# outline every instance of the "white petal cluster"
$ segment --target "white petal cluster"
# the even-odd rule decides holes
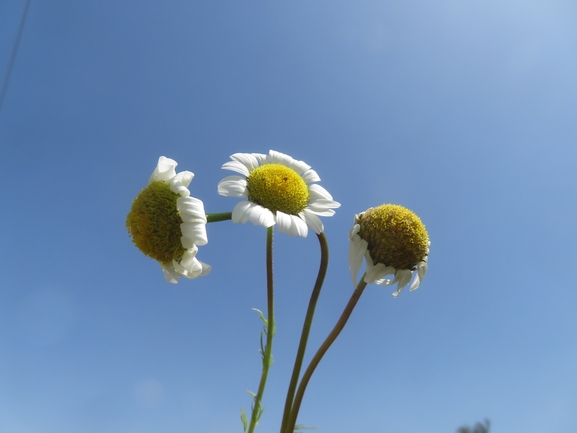
[[[149,180],[149,184],[154,181],[160,181],[170,184],[170,190],[181,196],[176,201],[177,210],[183,222],[180,226],[182,234],[181,239],[182,246],[186,250],[180,262],[173,260],[171,264],[160,263],[166,281],[176,284],[181,276],[191,279],[206,275],[210,272],[211,266],[199,261],[196,257],[198,246],[206,245],[208,241],[206,227],[207,222],[203,202],[197,198],[191,197],[188,186],[195,175],[189,171],[184,171],[177,174],[175,168],[178,164],[172,159],[160,156],[157,166]]]
[[[356,223],[349,232],[349,239],[350,243],[349,254],[349,265],[354,286],[357,287],[357,275],[362,265],[364,257],[366,266],[364,281],[368,284],[374,283],[387,286],[397,284],[397,291],[393,293],[394,298],[398,296],[405,286],[411,282],[413,273],[417,274],[410,286],[411,291],[417,289],[422,281],[427,271],[428,267],[427,261],[428,253],[416,266],[417,270],[403,269],[397,269],[392,266],[387,266],[382,263],[374,264],[368,249],[368,243],[359,236],[360,225]],[[384,279],[388,275],[394,275],[394,279]]]
[[[288,214],[280,211],[273,212],[269,209],[248,200],[241,201],[233,208],[232,219],[234,223],[251,221],[254,225],[269,227],[276,224],[280,232],[293,236],[298,235],[304,238],[308,235],[308,226],[318,235],[324,231],[323,223],[318,216],[331,216],[335,214],[334,208],[340,207],[340,203],[336,202],[328,191],[315,183],[321,180],[317,173],[305,162],[296,160],[285,154],[271,150],[268,155],[255,153],[237,153],[231,156],[232,161],[226,162],[221,168],[239,173],[243,176],[234,175],[226,177],[218,183],[218,194],[225,196],[239,198],[248,197],[247,178],[254,169],[266,164],[281,164],[295,171],[306,182],[310,196],[310,201],[304,210],[297,215]]]

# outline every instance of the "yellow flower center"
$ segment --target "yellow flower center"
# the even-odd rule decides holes
[[[275,213],[280,211],[287,214],[296,215],[305,209],[309,201],[310,197],[309,191],[306,183],[300,175],[290,168],[280,164],[265,164],[253,170],[247,178],[248,199],[253,202],[267,208]]]
[[[368,249],[374,264],[382,263],[388,266],[392,266],[397,269],[414,269],[417,264],[427,256],[429,241],[428,234],[424,225],[419,218],[413,212],[399,205],[385,204],[375,208],[370,209],[358,216],[356,223],[360,225],[359,236],[368,243]]]
[[[180,227],[182,221],[176,209],[176,200],[180,196],[170,190],[170,185],[161,181],[154,181],[139,193],[133,202],[126,221],[126,226],[134,244],[146,255],[162,263],[172,263],[172,260],[180,260],[185,250],[182,245],[181,240],[182,233]]]

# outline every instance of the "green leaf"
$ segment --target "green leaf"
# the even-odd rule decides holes
[[[244,411],[241,406],[240,410],[241,412],[241,416],[240,416],[242,424],[243,424],[243,431],[246,433],[246,432],[248,428],[248,420],[246,415]]]
[[[259,317],[263,322],[266,325],[264,326],[268,326],[268,322],[265,318],[263,314],[259,309],[253,308],[251,309],[259,313]]]
[[[320,429],[320,427],[312,426],[299,425],[295,425],[294,432],[302,431],[303,430],[307,430]]]

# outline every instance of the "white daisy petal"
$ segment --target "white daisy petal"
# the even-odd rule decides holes
[[[202,267],[196,258],[192,258],[185,264],[189,265],[186,267],[176,261],[173,261],[172,265],[175,271],[183,277],[191,279],[195,278],[200,275],[202,271]]]
[[[247,177],[250,173],[249,169],[243,164],[241,162],[237,161],[229,161],[224,164],[223,163],[222,169],[230,170],[241,174]]]
[[[309,184],[314,182],[318,182],[321,180],[315,170],[309,169],[308,170],[304,172],[301,176],[306,183]]]
[[[420,285],[421,280],[417,272],[409,288],[410,290],[411,291],[416,290]]]
[[[269,155],[265,154],[255,153],[250,154],[255,157],[258,161],[260,165],[271,163],[267,160],[269,159]]]
[[[409,270],[402,269],[397,271],[397,274],[395,278],[398,282],[397,291],[392,296],[397,297],[406,285],[410,282],[412,274],[413,273]]]
[[[181,242],[184,248],[190,248],[194,246],[194,240],[190,237],[185,237],[183,236],[179,239],[181,239]],[[203,245],[205,244],[200,244],[199,242],[199,245]]]
[[[374,264],[371,258],[370,260],[370,255],[368,250],[366,250],[364,255],[365,261],[365,266],[364,281],[368,284],[374,283],[376,279],[375,275],[379,272],[375,272],[374,265]]]
[[[256,205],[249,209],[249,220],[255,225],[262,226],[267,228],[271,226],[275,225],[275,218],[273,213],[268,209],[258,205]]]
[[[171,191],[175,193],[180,195],[182,197],[187,197],[191,194],[186,186],[184,186],[176,177],[170,181],[170,187]]]
[[[410,287],[410,291],[416,290],[420,285],[420,284],[424,277],[428,268],[428,266],[427,262],[423,261],[417,265],[417,270],[415,278],[413,282]]]
[[[183,222],[188,223],[192,222],[200,224],[206,224],[207,220],[204,208],[203,202],[196,198],[188,196],[189,197],[179,197],[177,200],[177,209]]]
[[[355,224],[351,229],[348,234],[349,240],[352,240],[355,236],[356,234],[357,236],[360,230],[360,226],[359,224]],[[359,238],[360,240],[360,237]]]
[[[309,205],[308,210],[316,214],[316,215],[325,216],[331,216],[335,214],[335,211],[331,209],[325,208],[327,207],[321,206]]]
[[[228,176],[221,180],[218,185],[218,192],[220,195],[238,198],[246,197],[248,194],[246,178],[239,176]]]
[[[289,167],[291,168],[300,175],[304,174],[307,171],[311,168],[309,165],[302,161],[295,160],[293,159],[290,164]]]
[[[396,278],[392,279],[380,278],[375,281],[374,282],[378,285],[382,285],[386,286],[394,284],[398,282]],[[389,266],[384,269],[382,275],[383,277],[387,275],[395,274],[396,270],[394,267]]]
[[[399,274],[400,272],[399,279],[399,289],[402,290],[405,286],[411,282],[411,277],[413,276],[413,272],[411,270],[407,269],[401,269],[397,270],[397,274]]]
[[[201,261],[198,262],[202,265],[202,269],[201,273],[197,276],[205,276],[209,274],[212,269],[213,268],[209,265]]]
[[[259,211],[259,206],[253,203],[250,204],[253,204],[249,207],[247,209],[241,220],[241,223],[251,222],[254,225],[258,225],[259,219],[261,217],[261,213]]]
[[[167,265],[160,263],[161,268],[166,281],[172,284],[177,284],[181,275],[181,274],[177,273],[172,264],[167,266]]]
[[[340,203],[333,200],[323,199],[314,199],[316,200],[311,200],[310,205],[312,207],[318,208],[319,210],[323,209],[327,209],[338,208],[342,205]]]
[[[190,223],[182,223],[180,226],[183,236],[181,237],[181,241],[184,248],[188,249],[196,245],[202,246],[207,244],[208,240],[206,230],[206,224]]]
[[[364,280],[367,284],[373,283],[380,279],[388,273],[388,267],[381,263],[376,264],[378,265],[371,264],[372,260],[366,260],[367,267],[366,274]],[[366,253],[365,256],[366,258]]]
[[[365,253],[366,269],[366,274],[364,279],[368,284],[373,283],[381,284],[381,282],[389,280],[383,280],[382,278],[387,275],[395,273],[395,268],[387,266],[382,263],[378,263],[377,265],[374,265],[369,252],[368,249]]]
[[[256,204],[248,201],[242,201],[237,204],[233,210],[232,215],[232,221],[235,223],[245,223],[249,221],[256,225],[267,227],[269,227],[275,224],[274,216],[271,211]]]
[[[242,153],[237,153],[233,155],[232,154],[231,159],[239,162],[245,166],[248,171],[247,177],[249,173],[260,165],[260,163],[256,156],[252,154]]]
[[[288,234],[290,236],[294,236],[298,234],[296,231],[292,232],[293,226],[292,221],[289,215],[279,211],[276,211],[276,225],[279,232]]]
[[[350,230],[349,234],[350,246],[348,256],[349,262],[349,266],[351,273],[353,284],[356,288],[357,282],[357,276],[362,264],[362,261],[367,250],[368,243],[360,238],[357,234],[359,229],[359,225],[357,224]]]
[[[309,188],[311,199],[320,199],[333,200],[333,197],[331,195],[326,189],[321,186],[317,184],[314,184],[309,186]]]
[[[276,222],[274,214],[269,210],[265,208],[265,212],[261,215],[262,221],[262,225],[267,228],[273,226]]]
[[[250,207],[254,206],[255,205],[251,202],[247,201],[240,201],[234,208],[232,212],[232,219],[233,223],[239,223],[237,222],[246,223],[247,220],[248,222],[248,217],[244,218],[247,211]]]
[[[318,235],[324,231],[324,226],[322,222],[315,213],[311,211],[307,208],[300,214],[305,221],[308,226],[312,228],[314,232]]]
[[[189,249],[183,256],[180,262],[173,261],[173,265],[176,271],[182,273],[183,276],[190,279],[199,277],[203,272],[203,267],[200,261],[196,257],[197,249]]]
[[[296,228],[297,233],[300,237],[305,238],[308,236],[308,227],[304,219],[303,219],[298,215],[290,215],[291,218],[293,222],[293,226]]]
[[[266,162],[268,164],[278,164],[287,165],[287,167],[289,163],[292,158],[287,155],[283,153],[271,150],[269,150],[269,154],[267,155]]]
[[[193,173],[189,171],[184,171],[179,173],[173,178],[179,181],[184,187],[188,187],[190,183],[194,177],[194,173]]]
[[[178,164],[175,160],[162,156],[158,160],[157,166],[154,171],[149,180],[149,183],[156,181],[168,181],[172,179],[176,174],[175,168]]]
[[[420,278],[422,280],[425,276],[428,269],[428,261],[426,260],[424,260],[417,265],[417,271]]]
[[[274,161],[274,163],[282,163],[284,164],[291,160],[295,160],[292,157],[284,153],[270,149],[268,155],[271,161]]]
[[[302,161],[298,161],[291,157],[278,151],[269,150],[269,163],[278,164],[284,165],[294,170],[297,174],[301,175],[311,167]]]

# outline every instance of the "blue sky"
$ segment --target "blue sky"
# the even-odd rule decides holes
[[[352,291],[347,263],[348,235],[355,214],[382,203],[400,203],[416,212],[428,228],[431,241],[429,271],[420,289],[393,300],[390,289],[369,285],[344,331],[312,377],[298,422],[321,427],[321,432],[453,432],[461,425],[491,419],[493,433],[577,430],[577,294],[572,264],[576,260],[577,6],[573,1],[355,1],[232,2],[32,0],[0,118],[1,183],[0,271],[0,431],[10,433],[239,432],[239,406],[248,409],[260,375],[258,340],[261,324],[252,308],[265,309],[265,228],[228,222],[208,225],[209,244],[200,249],[199,258],[213,266],[211,275],[174,286],[165,283],[157,263],[143,256],[132,244],[123,225],[132,200],[145,185],[161,154],[179,161],[179,169],[195,172],[190,192],[204,201],[207,212],[230,212],[238,200],[217,195],[216,185],[228,172],[219,169],[232,153],[280,151],[311,164],[341,207],[334,217],[323,219],[332,257],[310,340],[309,355],[332,328]],[[317,237],[292,238],[277,233],[275,247],[277,333],[260,432],[277,432],[302,321],[319,264]],[[0,76],[4,77],[25,1],[6,0],[0,3]]]

